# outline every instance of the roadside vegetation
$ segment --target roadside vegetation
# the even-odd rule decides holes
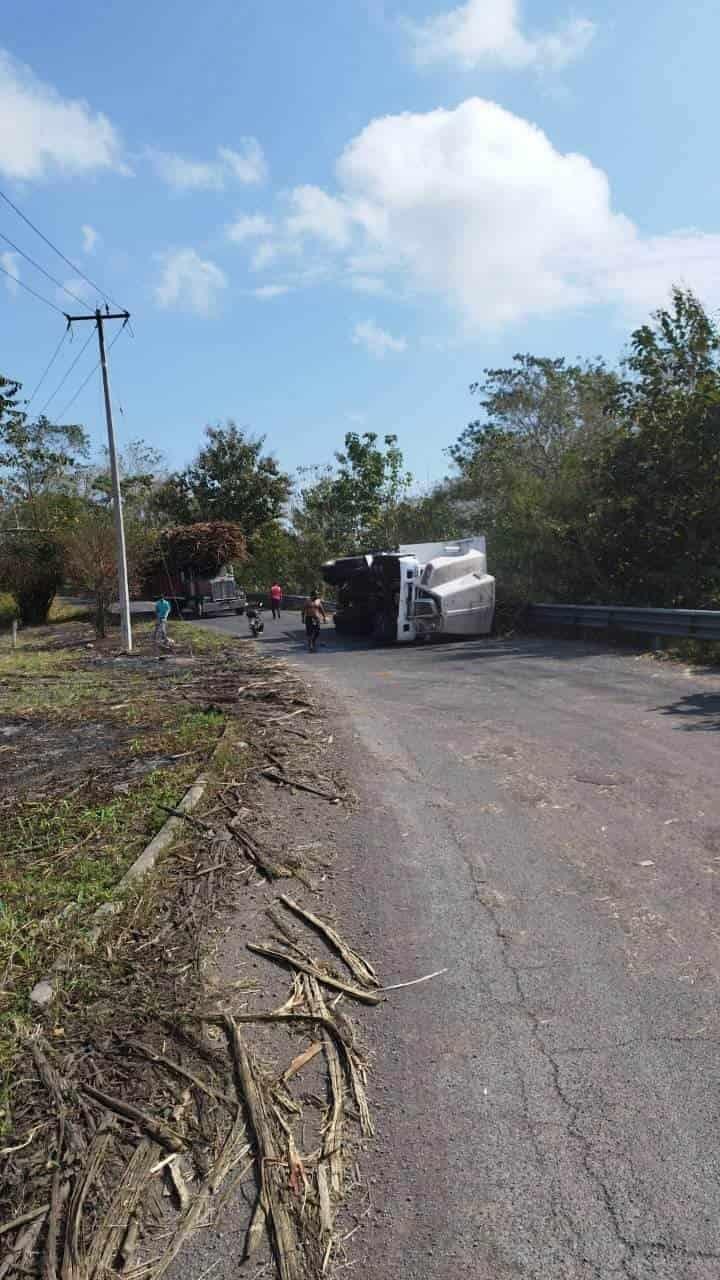
[[[91,624],[70,622],[23,632],[19,649],[0,654],[0,689],[5,700],[0,787],[6,867],[0,916],[0,1148],[5,1158],[0,1186],[0,1272],[11,1275],[104,1277],[123,1273],[161,1280],[191,1234],[215,1220],[230,1195],[258,1269],[293,1280],[328,1274],[332,1258],[348,1263],[346,1200],[367,1190],[357,1171],[364,1144],[374,1131],[365,1087],[367,1065],[349,1003],[371,1008],[382,1002],[379,977],[329,915],[334,835],[352,799],[336,766],[324,714],[292,668],[265,656],[253,644],[178,625],[174,656],[161,660],[148,649],[148,628],[138,628],[136,652],[125,656],[116,638],[93,643]],[[153,871],[118,892],[118,880],[202,767],[208,782],[201,803],[179,823]],[[51,999],[39,1005],[28,998],[37,977],[52,978]],[[111,901],[114,909],[99,921],[93,909]]]
[[[3,714],[0,726],[0,818],[3,834],[3,873],[0,894],[0,1072],[7,1071],[32,1010],[27,999],[35,983],[49,975],[58,956],[71,949],[86,930],[91,912],[114,897],[120,878],[168,816],[211,753],[225,726],[225,717],[217,707],[199,708],[184,697],[184,684],[215,668],[216,656],[229,642],[185,624],[179,634],[178,653],[190,666],[158,663],[151,650],[148,626],[137,628],[138,653],[129,666],[117,660],[117,639],[98,647],[88,623],[70,622],[20,633],[19,647],[12,653],[6,640],[0,655],[0,692]]]

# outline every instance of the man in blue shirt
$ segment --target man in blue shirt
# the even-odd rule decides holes
[[[155,613],[156,621],[154,631],[154,642],[156,645],[168,643],[167,624],[167,620],[171,611],[171,605],[164,595],[160,596],[155,605]]]

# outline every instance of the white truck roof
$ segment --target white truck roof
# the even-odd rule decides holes
[[[440,557],[460,556],[470,551],[476,551],[486,554],[486,540],[484,535],[473,535],[466,538],[449,540],[445,542],[428,542],[413,544],[406,544],[399,547],[398,554],[403,555],[415,556],[420,564],[424,564],[433,559]]]

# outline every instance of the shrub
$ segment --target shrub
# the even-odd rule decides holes
[[[4,629],[10,626],[13,620],[17,619],[19,615],[19,611],[17,602],[12,594],[5,592],[0,592],[0,629]]]

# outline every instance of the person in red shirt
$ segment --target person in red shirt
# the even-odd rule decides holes
[[[271,586],[270,593],[272,615],[273,619],[279,619],[281,614],[281,607],[283,596],[283,592],[281,586],[276,583]]]

